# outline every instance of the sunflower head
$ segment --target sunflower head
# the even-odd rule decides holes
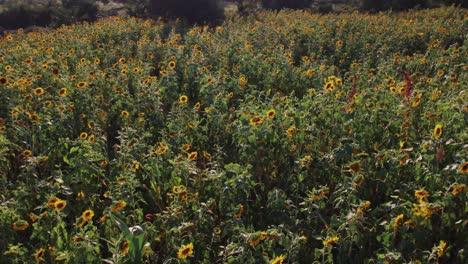
[[[434,129],[433,132],[433,136],[437,139],[439,139],[441,136],[443,131],[443,127],[442,124],[437,124]]]
[[[177,255],[179,259],[185,259],[190,256],[193,255],[193,243],[189,243],[189,244],[184,245],[179,248],[178,253]]]

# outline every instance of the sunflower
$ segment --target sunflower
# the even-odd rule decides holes
[[[22,153],[23,156],[28,157],[32,155],[32,151],[30,150],[24,150]]]
[[[415,197],[420,200],[429,196],[429,193],[426,191],[422,189],[418,189],[420,190],[416,190],[414,194]]]
[[[275,117],[275,113],[276,113],[274,109],[270,109],[272,110],[267,111],[266,117],[270,119],[274,118]]]
[[[459,170],[458,170],[460,174],[468,174],[468,161],[460,165]]]
[[[80,200],[84,200],[85,196],[84,192],[82,191],[81,191],[77,193],[77,198],[75,199]]]
[[[349,170],[352,172],[359,172],[361,168],[360,163],[360,161],[358,161],[351,163],[349,166]]]
[[[36,251],[34,255],[35,260],[39,262],[39,261],[43,261],[43,257],[45,253],[45,249],[41,247],[41,248]]]
[[[399,215],[394,219],[393,223],[394,231],[397,232],[399,225],[402,223],[404,216],[405,215],[401,214]]]
[[[193,253],[193,243],[189,243],[189,244],[184,245],[179,248],[177,255],[179,259],[184,259],[192,255]]]
[[[59,199],[54,203],[55,210],[57,211],[61,211],[66,207],[67,203],[66,201]]]
[[[168,67],[172,70],[174,70],[176,66],[176,63],[174,61],[170,61],[168,65]]]
[[[194,107],[194,109],[198,111],[200,109],[201,105],[201,103],[199,102],[197,102]]]
[[[18,220],[12,224],[12,228],[17,231],[22,231],[26,230],[29,226],[29,223],[27,221],[23,220]]]
[[[440,258],[444,255],[447,245],[447,244],[444,240],[440,240],[438,248],[438,257]]]
[[[122,255],[126,255],[128,253],[129,249],[129,242],[130,241],[126,240],[122,243],[121,249],[121,253]]]
[[[122,111],[121,112],[121,116],[127,118],[129,116],[129,112],[124,110]]]
[[[88,137],[88,141],[91,143],[94,143],[95,141],[95,135],[91,134],[93,135],[91,135]]]
[[[94,214],[93,210],[89,209],[85,211],[82,214],[82,220],[81,225],[90,220],[93,218]]]
[[[282,264],[284,261],[285,257],[282,255],[276,257],[269,263],[272,264]]]
[[[181,97],[180,95],[179,102],[180,103],[187,103],[188,101],[188,97],[186,95],[182,95]]]
[[[259,125],[263,123],[264,119],[260,117],[255,117],[251,119],[250,119],[249,123],[252,125]]]
[[[287,137],[290,138],[291,138],[296,134],[297,130],[295,126],[293,126],[289,127],[286,131]]]
[[[1,85],[5,85],[9,83],[9,79],[8,79],[5,77],[0,77],[0,83]]]
[[[182,151],[186,152],[190,150],[192,147],[192,145],[190,144],[184,144],[182,147]]]
[[[80,135],[80,139],[84,140],[87,139],[88,135],[86,132],[82,132]]]
[[[55,67],[52,71],[52,72],[54,75],[58,75],[59,74],[59,70],[56,68]]]
[[[202,153],[204,158],[207,160],[210,160],[211,159],[211,155],[206,151],[203,151]]]
[[[220,235],[222,231],[221,230],[219,227],[215,227],[217,228],[214,228],[214,234],[216,235]]]
[[[34,89],[34,94],[37,96],[43,95],[45,92],[43,88],[39,87]]]
[[[461,184],[454,187],[454,188],[451,192],[454,196],[458,195],[458,194],[466,191],[467,187],[465,184]]]
[[[327,238],[322,242],[325,247],[330,246],[337,243],[339,241],[339,237],[335,236],[333,237]]]
[[[60,199],[56,197],[54,197],[50,198],[47,202],[47,206],[50,207],[54,207],[55,203],[60,200]]]
[[[125,63],[126,59],[122,57],[120,58],[119,58],[118,62],[121,63]]]
[[[162,155],[166,153],[168,149],[168,147],[165,143],[161,142],[159,142],[155,145],[154,149],[154,153],[158,155]]]
[[[38,216],[36,214],[32,213],[30,213],[29,216],[30,219],[33,223],[37,221],[38,220]]]
[[[434,129],[433,132],[433,136],[437,139],[439,139],[441,136],[443,131],[442,124],[437,124]]]
[[[67,89],[65,88],[61,88],[59,91],[59,96],[62,97],[66,96],[67,92]]]
[[[88,83],[86,82],[78,82],[76,85],[77,88],[86,88],[88,85]]]
[[[337,47],[342,47],[343,45],[343,41],[339,40],[337,40],[335,44],[336,44]]]
[[[111,211],[119,211],[126,207],[127,203],[125,201],[121,201],[111,207]]]
[[[187,157],[188,160],[193,161],[197,159],[198,153],[196,152],[191,152]]]
[[[326,83],[324,87],[324,90],[328,92],[331,91],[333,91],[335,88],[334,83],[333,81],[330,81],[326,82]]]

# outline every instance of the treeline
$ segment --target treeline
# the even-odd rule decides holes
[[[26,28],[32,26],[43,26],[56,27],[62,24],[68,24],[83,21],[93,21],[100,17],[121,14],[116,13],[116,9],[123,9],[125,14],[132,16],[150,18],[148,17],[180,18],[190,23],[215,23],[224,20],[225,8],[228,3],[236,5],[240,15],[256,11],[260,8],[274,10],[279,10],[284,8],[303,9],[314,7],[313,10],[320,12],[331,12],[333,4],[344,4],[364,12],[375,12],[389,10],[400,11],[415,8],[427,8],[453,4],[466,8],[468,1],[462,0],[383,0],[379,1],[373,0],[229,0],[119,0],[38,0],[30,1],[26,0],[16,1],[5,0],[0,2],[0,32],[6,29]]]

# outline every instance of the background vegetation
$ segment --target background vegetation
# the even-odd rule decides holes
[[[219,27],[188,26],[183,22],[114,17],[60,27],[49,32],[9,33],[0,39],[0,226],[0,263],[44,262],[49,263],[267,263],[361,263],[365,262],[410,263],[466,263],[467,210],[466,189],[468,168],[467,155],[467,13],[465,9],[450,7],[397,13],[320,15],[300,10],[264,11],[249,15],[232,17]]]

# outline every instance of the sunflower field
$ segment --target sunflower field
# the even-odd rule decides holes
[[[115,17],[61,27],[51,31],[8,34],[0,39],[0,263],[449,263],[466,263],[468,159],[468,120],[467,10],[453,7],[397,13],[320,15],[304,11],[262,11],[251,16],[229,18],[221,27],[187,26],[178,21],[147,20]]]

